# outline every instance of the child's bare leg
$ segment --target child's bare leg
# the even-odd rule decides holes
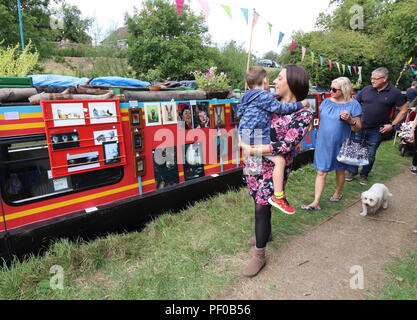
[[[284,191],[284,174],[285,170],[286,162],[283,156],[280,155],[272,157],[272,161],[273,161],[275,165],[273,171],[273,176],[274,192],[276,196],[279,193],[283,193]]]

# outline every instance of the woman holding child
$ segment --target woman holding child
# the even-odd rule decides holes
[[[309,88],[308,78],[305,69],[299,66],[290,65],[285,67],[274,81],[277,96],[280,98],[280,102],[275,101],[270,103],[281,108],[257,107],[263,110],[269,110],[271,121],[266,124],[267,128],[262,124],[253,125],[249,110],[254,110],[247,105],[253,97],[252,89],[243,99],[238,113],[241,120],[239,130],[242,140],[242,148],[246,156],[244,172],[250,193],[255,203],[255,237],[250,239],[249,243],[255,246],[252,250],[252,257],[249,263],[243,271],[243,275],[249,277],[255,276],[263,267],[266,262],[265,253],[266,245],[271,237],[271,204],[286,213],[291,214],[295,212],[287,201],[283,191],[286,182],[291,171],[291,165],[293,161],[295,148],[302,140],[308,131],[313,119],[312,111],[304,107],[309,104],[297,102],[306,99]],[[258,129],[259,135],[264,138],[258,142],[256,138],[244,134],[245,128],[250,133],[250,129]],[[245,77],[251,90],[250,78],[257,70],[251,67]],[[268,81],[265,73],[260,72],[263,82],[263,89],[267,90]],[[261,117],[261,110],[256,111],[257,122]],[[269,134],[269,137],[265,137],[265,133]],[[276,186],[282,186],[281,190]]]

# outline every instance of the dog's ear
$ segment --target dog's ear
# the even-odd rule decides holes
[[[361,195],[361,199],[365,198],[364,197],[364,192],[362,192]]]

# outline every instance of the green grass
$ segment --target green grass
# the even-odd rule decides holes
[[[241,269],[245,265],[249,248],[245,241],[254,234],[253,202],[244,188],[238,191],[231,191],[221,194],[199,203],[177,214],[167,213],[147,225],[143,231],[120,235],[112,235],[89,242],[79,241],[75,243],[62,239],[56,242],[43,257],[32,257],[24,262],[15,262],[12,266],[0,268],[0,299],[207,299],[218,295],[229,287],[240,274]],[[335,175],[330,173],[323,197],[322,210],[312,213],[299,210],[295,216],[284,215],[274,210],[272,219],[274,240],[269,246],[276,250],[284,243],[356,201],[363,189],[357,182],[347,183],[345,187],[344,198],[340,203],[331,203],[325,200],[334,192]],[[378,152],[376,164],[370,178],[370,183],[383,182],[404,171],[405,166],[410,166],[410,159],[401,157],[397,148],[389,141],[382,144]],[[311,164],[292,173],[287,188],[288,199],[297,207],[313,199],[315,171]],[[49,286],[49,281],[53,275],[49,271],[53,265],[61,265],[64,270],[64,290],[52,290]]]
[[[400,259],[395,263],[386,268],[389,274],[391,279],[387,281],[384,287],[379,289],[377,294],[373,296],[369,294],[368,299],[383,300],[417,300],[417,252],[413,252],[408,259]]]

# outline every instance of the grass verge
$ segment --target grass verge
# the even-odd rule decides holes
[[[399,259],[396,263],[389,265],[386,269],[390,275],[391,279],[387,281],[384,287],[380,288],[375,296],[370,295],[367,299],[380,300],[417,300],[417,252],[413,252],[408,259]]]
[[[238,276],[247,261],[249,248],[246,241],[254,232],[253,202],[244,188],[238,191],[231,191],[196,204],[188,209],[176,214],[168,212],[149,224],[143,231],[119,235],[111,235],[89,242],[70,242],[64,239],[57,241],[43,257],[33,257],[23,262],[15,262],[12,266],[0,268],[0,299],[207,299],[217,296],[231,285]],[[323,210],[312,213],[299,210],[295,216],[284,215],[274,209],[272,221],[274,241],[269,244],[275,250],[293,237],[357,201],[361,192],[368,188],[360,186],[357,182],[346,183],[343,200],[339,203],[330,203],[327,199],[333,194],[335,183],[335,173],[329,175],[321,206]],[[370,177],[370,183],[383,182],[404,171],[404,165],[409,165],[411,159],[401,157],[397,148],[390,140],[382,144],[378,152],[377,161]],[[291,203],[297,207],[312,200],[314,193],[315,170],[312,165],[308,165],[292,173],[287,188],[287,194]],[[63,273],[63,289],[53,290],[50,285],[56,278],[54,273],[49,273],[54,265],[62,266]]]

